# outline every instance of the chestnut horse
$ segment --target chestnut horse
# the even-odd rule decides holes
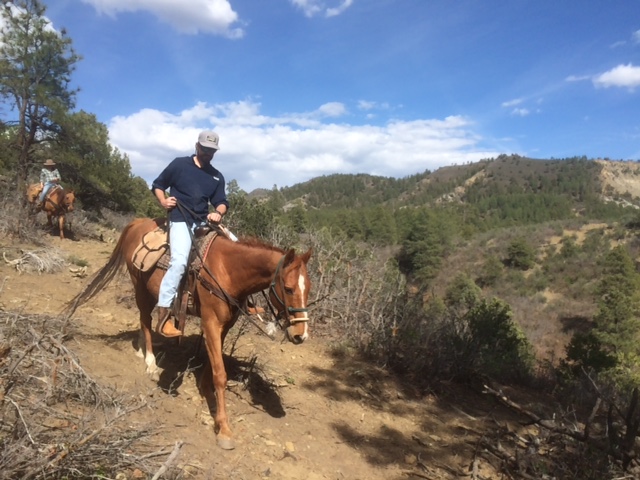
[[[59,225],[60,238],[64,240],[64,233],[65,215],[74,210],[75,195],[73,191],[68,191],[59,185],[55,185],[49,189],[47,193],[40,209],[46,213],[48,226],[53,228],[53,217],[57,217],[58,227]],[[27,194],[28,200],[32,207],[35,207],[38,196],[42,190],[39,184],[33,184],[28,187]]]
[[[225,407],[225,393],[227,377],[223,361],[223,345],[226,335],[239,316],[248,296],[268,288],[270,299],[274,307],[285,320],[287,338],[298,345],[308,338],[308,325],[307,304],[310,286],[307,266],[312,250],[298,256],[292,248],[287,251],[253,240],[232,241],[222,236],[217,236],[208,249],[195,289],[193,302],[195,314],[201,318],[201,327],[211,368],[204,373],[202,383],[213,381],[216,402],[215,427],[218,445],[227,450],[235,447]],[[155,381],[160,377],[152,345],[152,311],[157,301],[160,283],[165,272],[158,267],[143,273],[132,264],[132,257],[143,236],[163,224],[165,220],[135,219],[125,227],[107,264],[97,272],[86,288],[68,303],[66,311],[70,316],[80,306],[95,296],[111,281],[124,264],[128,268],[135,292],[135,299],[140,315],[140,339],[138,348],[144,347],[144,351],[139,351],[146,364],[146,371]]]

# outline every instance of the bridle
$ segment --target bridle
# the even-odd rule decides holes
[[[57,187],[55,190],[61,189],[64,195],[62,196],[63,202],[60,204],[55,201],[51,198],[51,192],[47,196],[44,201],[52,203],[56,212],[63,211],[61,212],[67,213],[73,202],[66,202],[67,195],[72,192],[65,192],[62,187]]]
[[[272,280],[269,288],[269,292],[280,304],[281,308],[277,308],[279,314],[275,315],[276,319],[283,317],[290,326],[297,323],[308,322],[309,318],[307,314],[309,308],[297,308],[287,305],[286,300],[286,293],[284,284],[284,280],[280,274],[286,255],[283,255],[278,264],[275,271],[273,280]],[[280,298],[277,291],[277,282],[279,278],[279,285],[283,293],[283,298]],[[301,318],[295,317],[295,313],[305,313],[304,317]]]

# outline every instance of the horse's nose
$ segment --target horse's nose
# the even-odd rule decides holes
[[[301,323],[301,324],[289,326],[286,330],[287,338],[293,343],[297,345],[301,344],[308,338],[307,327],[306,323]]]

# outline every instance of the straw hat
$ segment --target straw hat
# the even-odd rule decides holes
[[[52,159],[48,159],[42,164],[45,166],[55,166],[56,164]]]

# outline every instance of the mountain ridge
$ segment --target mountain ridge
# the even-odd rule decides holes
[[[582,191],[597,194],[604,201],[625,201],[627,206],[640,207],[640,162],[600,159],[589,160],[584,157],[575,157],[564,159],[534,159],[512,155],[501,155],[496,158],[460,165],[451,165],[397,179],[366,174],[333,174],[314,178],[302,183],[278,189],[287,203],[295,203],[308,208],[351,208],[372,205],[384,205],[398,208],[411,205],[436,204],[455,202],[468,203],[484,192],[531,193],[559,192],[562,184],[575,183],[577,187],[574,195]],[[270,190],[258,189],[249,194],[256,198],[268,196]],[[565,185],[565,193],[569,192],[569,185]]]

